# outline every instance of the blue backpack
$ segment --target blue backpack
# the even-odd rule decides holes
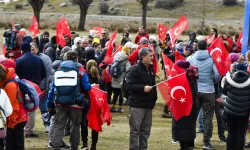
[[[28,112],[32,112],[36,110],[38,108],[40,99],[38,94],[34,86],[29,83],[31,81],[28,81],[14,78],[7,81],[3,84],[2,88],[5,88],[8,83],[13,82],[17,83],[19,89],[17,95],[18,102],[21,103],[23,102],[24,105],[24,109]]]
[[[4,45],[7,50],[13,50],[17,48],[17,41],[15,35],[15,33],[11,30],[6,30],[8,31],[4,32],[3,36],[5,37],[4,40]]]
[[[54,92],[55,96],[55,102],[62,105],[73,105],[78,104],[76,105],[82,106],[83,100],[83,95],[80,90],[80,79],[78,76],[79,68],[78,70],[78,65],[76,62],[66,60],[68,61],[65,61],[61,62],[59,70],[55,72],[54,80],[55,88]]]

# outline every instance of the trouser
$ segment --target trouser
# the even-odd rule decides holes
[[[176,120],[175,122],[174,117],[172,117],[172,139],[176,140]]]
[[[200,93],[199,91],[198,95],[198,99],[197,104],[198,111],[199,111],[201,107],[203,109],[204,125],[203,143],[210,143],[210,139],[212,136],[213,129],[213,125],[212,123],[215,107],[215,94],[213,93]]]
[[[36,111],[32,112],[28,112],[28,120],[26,124],[25,129],[26,134],[30,134],[34,133],[35,121],[36,115]]]
[[[246,133],[248,125],[248,116],[244,117],[240,117],[236,116],[227,115],[228,131],[227,146],[227,150],[244,150],[245,138]]]
[[[16,124],[13,129],[8,128],[7,130],[6,143],[6,150],[24,150],[24,129],[26,122],[23,122]]]
[[[47,99],[46,95],[45,98],[41,100],[40,100],[39,104],[39,108],[41,112],[41,115],[44,116],[48,117],[48,110],[46,104],[46,97]],[[44,120],[46,119],[42,117],[43,122],[44,126],[49,126],[50,125],[50,121],[46,120]]]
[[[179,141],[180,143],[181,150],[192,150],[194,147],[194,140],[190,141]]]
[[[50,123],[49,134],[48,135],[49,143],[51,143],[53,138],[54,131],[55,123],[56,118],[54,114],[51,118]]]
[[[147,150],[148,144],[148,142],[147,142],[150,135],[151,128],[152,124],[152,109],[140,108],[130,107],[129,121],[130,131],[130,140],[129,144],[130,150]]]
[[[223,114],[224,110],[220,107],[218,102],[216,100],[215,105],[215,112],[217,120],[218,132],[219,137],[223,137],[224,135],[225,127],[225,123],[223,118]]]
[[[122,106],[123,104],[123,99],[122,95],[121,88],[113,88],[113,93],[114,93],[113,97],[113,101],[112,104],[115,105],[116,105],[116,103],[119,97],[119,106]]]
[[[198,130],[200,131],[204,131],[204,122],[203,113],[203,109],[201,108],[199,112],[197,120],[198,120]]]
[[[68,118],[67,121],[66,126],[64,130],[64,135],[70,135],[70,133],[72,125],[70,118]]]
[[[111,82],[106,82],[107,98],[108,104],[111,104],[111,101],[112,91],[113,93],[112,89]]]
[[[71,130],[70,139],[71,149],[73,150],[78,149],[78,148],[80,141],[80,126],[82,119],[82,110],[77,109],[68,107],[66,106],[59,106],[57,107],[55,124],[53,138],[52,137],[52,142],[53,148],[60,148],[60,147],[62,144],[62,140],[64,136],[64,129],[66,125],[67,120],[69,117],[72,122],[72,126]]]

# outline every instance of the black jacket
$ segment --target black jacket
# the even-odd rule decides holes
[[[48,43],[44,46],[45,50],[44,54],[45,54],[50,57],[50,58],[53,63],[56,59],[56,54],[57,56],[56,52],[56,48],[55,44],[54,44],[50,42]]]
[[[146,108],[153,109],[155,105],[155,103],[157,99],[157,94],[156,87],[155,87],[149,92],[144,92],[144,88],[146,85],[153,86],[155,85],[155,76],[152,67],[148,68],[140,61],[139,63],[134,66],[131,67],[131,69],[126,76],[127,76],[126,82],[126,86],[128,93],[129,91],[128,101],[128,105],[132,107],[141,108]]]
[[[236,116],[249,116],[250,108],[250,78],[249,73],[242,71],[238,71],[232,74],[228,73],[226,75],[226,79],[225,84],[222,91],[226,96],[226,100],[224,101],[225,113],[229,115]]]

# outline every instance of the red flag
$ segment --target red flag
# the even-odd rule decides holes
[[[6,53],[6,49],[3,43],[2,48],[2,52],[4,56]]]
[[[102,32],[104,29],[105,28],[98,27],[94,27],[93,30],[97,31],[98,36],[100,37]]]
[[[69,36],[71,39],[72,37],[72,35],[70,29],[66,20],[63,16],[60,21],[61,22],[60,26],[61,24],[61,27],[63,34]]]
[[[228,47],[228,51],[231,52],[233,48],[233,40],[229,37],[227,37]]]
[[[64,47],[66,44],[65,40],[64,42],[64,37],[63,32],[61,26],[61,22],[57,22],[56,27],[57,31],[56,29],[56,37],[57,35],[56,40],[57,44],[61,45],[61,47]]]
[[[170,97],[169,93],[167,80],[166,80],[162,82],[160,82],[157,86],[157,87],[162,96],[162,97],[166,104],[168,104],[170,101]]]
[[[122,46],[118,47],[118,49],[110,56],[112,57],[110,57],[105,60],[105,63],[110,64],[114,61],[114,56],[119,52],[121,52],[122,48]]]
[[[225,63],[227,59],[228,53],[224,44],[224,42],[221,36],[219,37],[218,37],[216,41],[208,47],[208,50],[215,63],[218,70],[221,76],[225,75],[229,70],[229,69]]]
[[[113,63],[109,60],[111,59],[113,50],[114,44],[116,37],[117,29],[116,29],[113,34],[112,34],[107,46],[107,51],[104,59],[105,63],[109,64]]]
[[[182,32],[188,28],[188,21],[186,17],[185,16],[181,16],[177,22],[175,24],[170,30],[169,33],[171,40],[172,46],[173,46],[176,40],[182,33]]]
[[[175,62],[179,61],[180,60],[186,60],[186,58],[181,55],[179,51],[175,51]]]
[[[158,35],[160,40],[163,41],[164,41],[168,30],[167,27],[162,24],[159,24],[158,27]]]
[[[34,15],[32,21],[33,19],[33,24],[30,26],[28,30],[30,31],[28,32],[31,32],[33,37],[34,37],[38,34],[40,33],[40,32],[37,20],[35,16]]]
[[[208,45],[214,43],[216,41],[215,34],[214,34],[211,36],[204,39],[206,40]]]
[[[237,38],[236,46],[240,48],[242,48],[242,44],[243,40],[242,35],[242,31],[239,35],[238,40]]]
[[[165,69],[167,77],[171,77],[171,70],[174,63],[162,52],[162,57]]]
[[[169,109],[173,115],[174,118],[177,122],[181,117],[185,116],[187,116],[190,114],[192,107],[193,103],[192,96],[192,91],[191,91],[189,83],[186,76],[186,73],[182,73],[182,74],[168,80],[168,85],[170,97],[170,101],[167,104],[169,108]]]
[[[112,116],[110,113],[110,109],[107,102],[107,94],[106,92],[99,89],[99,85],[94,85],[90,91],[89,92],[90,99],[91,101],[89,111],[87,116],[89,123],[88,121],[88,126],[92,129],[97,131],[98,132],[102,131],[102,129],[101,127],[104,122],[107,122],[107,126],[111,124]]]

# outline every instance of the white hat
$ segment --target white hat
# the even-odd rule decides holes
[[[129,41],[123,46],[127,46],[131,49],[132,48],[134,44],[131,42]]]

